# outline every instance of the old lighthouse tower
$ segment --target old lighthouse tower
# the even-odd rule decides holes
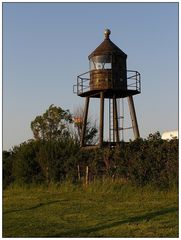
[[[137,71],[127,70],[127,55],[117,46],[110,40],[111,31],[107,28],[104,33],[104,39],[102,43],[88,56],[89,62],[89,71],[78,76],[76,85],[74,85],[74,90],[78,96],[85,98],[85,103],[83,119],[82,126],[81,147],[90,148],[98,147],[102,147],[106,145],[113,146],[120,143],[120,131],[124,129],[122,129],[119,123],[118,105],[117,103],[119,99],[127,98],[128,102],[129,109],[134,137],[135,139],[140,137],[139,131],[133,99],[133,95],[137,95],[141,92],[140,73]],[[100,99],[99,116],[99,139],[97,144],[93,146],[87,146],[85,140],[85,136],[90,100],[96,98]],[[109,115],[108,119],[109,138],[104,140],[104,129],[105,123],[104,118],[105,104],[105,100],[109,101],[108,108]]]

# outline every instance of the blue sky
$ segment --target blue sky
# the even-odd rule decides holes
[[[111,28],[111,40],[128,55],[127,63],[128,69],[138,70],[141,74],[142,86],[142,93],[134,97],[135,104],[140,132],[142,137],[147,137],[149,133],[153,133],[157,130],[161,132],[178,129],[178,3],[3,3],[3,149],[8,150],[14,146],[33,137],[30,127],[30,123],[36,116],[41,114],[52,104],[74,112],[76,107],[83,104],[84,100],[72,93],[72,85],[76,83],[76,76],[87,71],[89,67],[88,56],[104,39],[103,33],[105,28]],[[94,119],[99,110],[96,104],[91,109]]]

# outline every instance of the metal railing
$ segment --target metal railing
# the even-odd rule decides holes
[[[73,85],[73,93],[75,93],[79,95],[86,92],[90,91],[90,71],[89,71],[77,76],[77,84],[75,85]],[[127,70],[127,90],[134,90],[140,92],[141,92],[141,76],[139,72],[137,71],[131,70]]]
[[[80,94],[86,92],[90,90],[90,71],[86,72],[78,76],[77,77],[77,84],[75,85],[73,85],[73,93],[75,93],[79,95]]]
[[[127,89],[130,90],[135,90],[139,92],[141,92],[141,76],[139,72],[137,71],[131,70],[127,70]]]

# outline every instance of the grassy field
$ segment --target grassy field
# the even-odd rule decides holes
[[[110,184],[109,180],[103,183],[97,182],[88,186],[87,188],[80,186],[73,186],[67,183],[61,186],[52,185],[48,187],[39,186],[29,187],[10,187],[3,192],[3,237],[178,237],[178,195],[177,190],[173,189],[169,191],[157,191],[151,187],[139,188],[134,187],[117,183]]]

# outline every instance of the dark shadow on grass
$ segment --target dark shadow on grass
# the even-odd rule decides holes
[[[110,224],[105,224],[96,226],[89,228],[80,229],[64,232],[54,235],[42,236],[45,237],[73,237],[86,236],[86,234],[94,233],[94,232],[102,230],[107,229],[114,227],[116,227],[123,224],[129,224],[138,223],[142,221],[149,221],[149,220],[154,218],[160,216],[177,211],[178,211],[178,209],[177,207],[173,207],[171,208],[167,208],[152,212],[137,216],[128,218],[128,219],[117,221]]]
[[[15,213],[13,212],[27,211],[39,208],[40,207],[52,204],[61,202],[66,201],[68,201],[66,199],[64,200],[59,200],[51,201],[43,203],[39,203],[36,205],[28,208],[16,209],[7,211],[2,214]]]

